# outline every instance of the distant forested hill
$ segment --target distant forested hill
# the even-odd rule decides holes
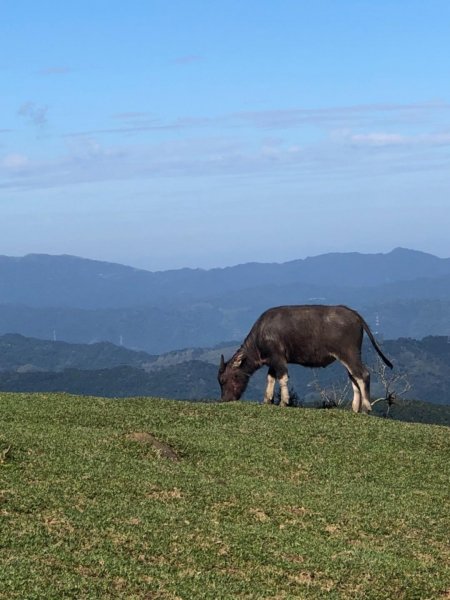
[[[211,399],[217,392],[214,395],[212,382],[216,379],[217,369],[213,365],[199,361],[190,361],[171,367],[149,372],[133,367],[125,365],[108,369],[84,370],[70,368],[57,372],[6,372],[0,373],[0,391],[31,392],[42,391],[53,392],[69,392],[75,394],[111,397],[151,396],[180,399]]]
[[[61,371],[68,368],[73,368],[85,370],[107,369],[126,364],[131,366],[147,369],[158,357],[139,351],[135,351],[106,342],[102,342],[90,344],[78,344],[30,338],[17,334],[7,334],[0,337],[0,371],[16,371],[20,373],[42,371]]]

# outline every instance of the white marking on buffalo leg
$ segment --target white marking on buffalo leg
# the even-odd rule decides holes
[[[360,408],[360,412],[369,413],[372,409],[369,394],[369,374],[364,378],[355,378],[357,384],[360,390],[362,400]]]
[[[368,398],[363,396],[362,401],[362,403],[361,412],[368,413],[372,411],[372,406],[369,399]]]
[[[351,381],[353,389],[353,393],[352,410],[356,413],[360,411],[361,405],[361,393],[359,388],[357,384],[353,381]]]
[[[359,385],[361,390],[362,400],[361,412],[369,413],[372,409],[370,398],[370,373],[367,368],[363,366],[363,376],[361,384],[357,379],[358,386]]]
[[[281,396],[280,402],[280,406],[284,407],[289,405],[289,400],[288,379],[288,374],[285,374],[279,379]]]
[[[370,387],[370,375],[367,369],[362,364],[363,370],[363,377],[356,377],[350,368],[348,364],[341,359],[338,359],[346,368],[350,376],[352,383],[354,394],[352,405],[352,410],[355,412],[362,412],[367,413],[371,411],[372,409],[370,402],[370,395],[369,391]],[[359,393],[356,395],[355,383]],[[356,408],[357,404],[359,408]]]
[[[266,404],[270,404],[273,403],[276,378],[274,377],[269,373],[268,372],[267,379],[267,385],[265,393],[263,402]]]

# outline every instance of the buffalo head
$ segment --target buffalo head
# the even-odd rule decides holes
[[[249,374],[244,371],[243,366],[245,359],[242,352],[238,352],[226,363],[222,354],[218,374],[218,379],[221,389],[221,401],[232,401],[239,400],[247,386],[249,378]]]

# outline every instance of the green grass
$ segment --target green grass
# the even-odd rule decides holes
[[[222,404],[194,404],[152,399],[115,400],[54,394],[1,394],[0,405],[0,599],[122,598],[135,599],[346,599],[439,599],[450,598],[449,539],[449,430],[442,427],[394,422],[342,411],[296,410],[242,403]],[[150,444],[126,437],[132,432],[149,432],[172,446],[181,459],[173,462],[159,455]]]

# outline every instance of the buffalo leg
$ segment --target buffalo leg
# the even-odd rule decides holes
[[[288,374],[286,371],[279,379],[281,399],[280,400],[280,406],[285,407],[289,405],[289,399],[288,378]]]
[[[359,356],[357,357],[352,357],[344,360],[340,359],[349,373],[350,378],[352,382],[354,393],[354,397],[352,407],[355,412],[356,404],[359,404],[359,412],[369,413],[372,409],[370,401],[370,374],[368,370],[362,362]],[[360,398],[358,402],[357,398],[356,400],[355,383],[360,394]]]
[[[366,413],[371,412],[372,408],[370,400],[370,374],[368,370],[364,366],[363,376],[362,399],[362,404],[361,411]]]
[[[272,369],[269,369],[267,377],[267,384],[263,402],[266,404],[272,404],[274,397],[274,392],[276,380],[275,373]]]
[[[370,402],[370,376],[369,372],[365,366],[361,364],[361,368],[352,371],[352,376],[355,380],[360,391],[361,399],[360,412],[368,413],[372,410]]]
[[[350,378],[353,390],[353,394],[352,409],[355,413],[359,412],[361,407],[361,392],[359,387],[356,381],[353,377],[350,372],[348,372],[349,378]]]

